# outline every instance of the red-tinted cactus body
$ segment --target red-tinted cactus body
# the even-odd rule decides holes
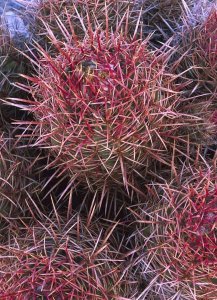
[[[141,220],[145,223],[147,220],[149,235],[147,235],[144,226],[139,226],[141,235],[140,240],[144,253],[140,262],[144,277],[153,282],[145,291],[143,295],[162,295],[161,299],[173,299],[174,295],[180,296],[180,299],[192,299],[196,300],[201,299],[216,299],[217,285],[217,235],[216,231],[217,211],[217,200],[216,175],[214,170],[205,169],[201,171],[193,171],[190,176],[189,170],[186,170],[189,177],[184,176],[181,170],[181,183],[177,186],[173,184],[156,186],[150,189],[149,198],[156,199],[159,204],[155,209],[146,210],[140,210]]]
[[[127,271],[123,268],[123,261],[120,257],[117,249],[112,247],[109,242],[111,238],[113,229],[107,231],[98,226],[99,221],[93,223],[86,228],[86,220],[81,218],[75,213],[69,221],[60,217],[45,221],[23,226],[21,223],[14,223],[11,227],[10,236],[5,244],[1,244],[0,249],[1,257],[0,270],[1,274],[0,279],[0,299],[24,299],[29,300],[43,298],[51,300],[62,299],[102,300],[121,299],[122,296],[126,297],[133,292],[133,286],[128,279]]]
[[[183,229],[183,234],[186,234],[186,245],[195,255],[195,260],[199,262],[203,262],[208,265],[211,264],[212,266],[215,261],[217,262],[217,238],[216,233],[217,211],[217,195],[215,190],[210,194],[207,190],[207,195],[201,195],[193,202],[194,206],[183,219],[183,224],[185,221],[185,226]]]
[[[181,96],[181,86],[174,83],[174,75],[164,72],[168,56],[159,52],[153,53],[148,50],[146,41],[128,38],[124,35],[99,30],[90,32],[84,39],[62,44],[50,33],[58,53],[50,56],[40,47],[41,56],[38,62],[39,66],[39,76],[29,79],[34,83],[29,89],[34,98],[34,102],[28,101],[31,105],[25,108],[34,114],[37,121],[38,137],[35,144],[49,149],[55,159],[50,166],[60,166],[62,170],[70,173],[74,179],[86,184],[91,189],[107,190],[109,186],[124,186],[128,189],[133,186],[137,177],[145,177],[150,168],[154,169],[157,163],[170,164],[175,142],[178,151],[185,151],[189,140],[194,143],[200,133],[194,130],[195,122],[203,133],[203,137],[200,141],[204,141],[209,134],[205,123],[200,117],[189,114],[181,108],[184,102]]]

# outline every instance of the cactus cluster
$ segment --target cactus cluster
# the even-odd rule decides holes
[[[150,0],[42,0],[31,3],[20,0],[32,14],[29,38],[32,34],[34,40],[16,50],[15,40],[3,30],[0,34],[0,252],[0,299],[37,299],[135,300],[217,300],[217,236],[216,232],[217,214],[216,134],[217,130],[216,90],[217,70],[217,15],[216,6],[212,4],[195,20],[198,3],[192,0],[172,1]],[[201,0],[201,13],[205,1]]]

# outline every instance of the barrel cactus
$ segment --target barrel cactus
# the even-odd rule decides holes
[[[71,34],[68,34],[73,27],[73,33],[83,38],[87,32],[89,27],[93,27],[95,31],[97,28],[106,29],[112,29],[113,32],[122,30],[132,35],[136,34],[140,32],[140,8],[135,8],[135,0],[129,0],[125,1],[117,0],[64,0],[60,2],[56,0],[45,0],[30,4],[30,9],[32,6],[32,11],[36,18],[35,22],[31,31],[35,32],[35,37],[40,44],[50,45],[49,46],[50,51],[53,50],[52,43],[47,35],[47,31],[44,26],[44,24],[48,25],[54,34],[59,40],[63,40],[64,35],[70,40]]]
[[[8,243],[0,245],[1,261],[0,270],[1,274],[0,281],[0,295],[2,299],[36,299],[40,298],[53,299],[90,299],[94,300],[129,299],[134,286],[133,282],[129,282],[128,273],[123,266],[124,261],[120,256],[118,252],[120,244],[116,245],[112,237],[113,227],[107,230],[103,230],[99,222],[93,221],[90,225],[86,219],[81,217],[76,213],[73,214],[69,220],[59,215],[50,217],[40,221],[35,221],[30,224],[14,223],[10,228],[10,236]],[[113,246],[108,242],[113,240]]]
[[[172,52],[150,51],[147,45],[147,40],[142,41],[134,37],[130,37],[124,32],[114,33],[109,30],[94,29],[88,28],[89,32],[83,39],[72,35],[70,41],[63,42],[58,40],[52,32],[48,29],[48,35],[57,52],[50,55],[46,50],[38,46],[39,55],[35,62],[38,72],[38,76],[28,77],[32,84],[24,89],[32,94],[34,101],[18,99],[18,106],[32,113],[37,121],[29,124],[36,124],[34,131],[33,144],[48,149],[54,158],[49,166],[58,166],[62,171],[71,174],[72,182],[76,180],[85,184],[91,190],[106,190],[110,187],[121,186],[128,190],[137,185],[137,178],[144,178],[150,171],[154,173],[156,164],[161,163],[170,165],[175,148],[177,156],[186,154],[189,143],[202,144],[210,134],[209,127],[206,123],[206,114],[205,110],[209,110],[208,104],[202,107],[200,115],[193,116],[190,106],[189,113],[185,108],[186,100],[182,95],[183,86],[176,83],[178,78],[165,69]]]
[[[139,260],[142,274],[151,284],[144,290],[139,300],[148,295],[158,295],[160,299],[174,299],[175,294],[178,299],[211,299],[216,299],[217,289],[217,246],[216,242],[217,200],[217,184],[216,169],[207,166],[200,169],[195,169],[191,167],[182,169],[178,178],[180,179],[179,184],[175,181],[170,184],[153,185],[150,189],[149,197],[155,202],[155,207],[149,210],[141,208],[136,216],[140,216],[138,230],[140,236],[141,256]]]

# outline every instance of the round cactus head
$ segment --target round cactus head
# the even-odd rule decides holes
[[[121,299],[121,296],[127,296],[130,292],[132,287],[124,275],[123,261],[119,256],[118,249],[113,248],[109,243],[109,239],[111,239],[113,229],[106,231],[101,228],[98,221],[87,226],[87,221],[74,214],[69,221],[59,216],[42,222],[36,222],[30,225],[24,224],[12,224],[9,244],[1,245],[0,250],[2,258],[0,268],[2,275],[0,279],[0,291],[1,297],[9,299],[35,299],[39,297],[50,299],[91,299],[95,300],[116,299]]]
[[[146,240],[140,239],[143,244],[143,258],[146,253],[146,258],[140,260],[144,274],[149,280],[153,280],[153,288],[152,292],[147,288],[146,293],[160,294],[170,299],[175,295],[179,296],[183,299],[216,299],[217,285],[217,245],[216,241],[217,201],[216,171],[204,168],[203,170],[194,171],[182,176],[181,184],[160,185],[151,189],[151,195],[158,200],[159,205],[152,211],[140,211],[143,221],[147,221],[149,230],[149,234]],[[140,225],[140,233],[145,232]]]
[[[19,105],[34,114],[37,123],[35,145],[48,148],[54,158],[50,166],[57,166],[72,176],[72,181],[77,180],[85,184],[91,190],[105,190],[109,187],[123,186],[128,192],[131,187],[138,189],[137,179],[146,177],[149,172],[154,173],[156,164],[170,165],[175,148],[176,156],[184,155],[189,143],[202,143],[209,135],[206,125],[204,107],[207,109],[207,105],[202,107],[200,115],[195,116],[183,108],[188,99],[183,99],[182,92],[183,86],[175,83],[177,78],[166,70],[171,51],[166,52],[158,51],[151,52],[147,45],[147,40],[143,41],[127,34],[121,30],[115,33],[108,28],[104,30],[100,26],[96,29],[88,27],[84,37],[79,37],[72,33],[68,32],[63,35],[66,41],[59,40],[47,25],[48,36],[56,50],[50,54],[38,45],[39,56],[37,60],[38,75],[34,77],[29,77],[32,84],[28,89],[35,101],[23,101],[29,105]],[[72,28],[73,33],[73,23],[70,23]],[[199,135],[204,137],[199,140]]]

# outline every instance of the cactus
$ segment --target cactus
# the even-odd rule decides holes
[[[43,220],[35,221],[30,224],[14,223],[11,227],[10,237],[5,245],[0,245],[1,261],[0,270],[2,274],[0,280],[0,295],[2,299],[37,299],[40,297],[48,299],[92,299],[90,300],[133,299],[128,297],[133,293],[134,282],[129,280],[128,275],[123,263],[124,259],[119,256],[120,243],[117,246],[115,241],[112,237],[114,227],[103,230],[98,220],[88,224],[88,220],[81,217],[75,212],[69,220],[59,215],[47,217]],[[112,240],[115,247],[110,244]]]
[[[39,186],[35,175],[33,175],[33,169],[36,168],[37,157],[31,157],[27,152],[17,148],[18,142],[13,138],[11,133],[1,133],[0,138],[0,209],[1,231],[1,238],[4,238],[5,233],[2,229],[4,225],[10,223],[11,220],[21,217],[27,217],[28,213],[31,195],[35,195],[33,194],[36,193]]]
[[[191,79],[192,83],[189,87],[189,93],[196,95],[199,97],[203,98],[207,97],[215,99],[217,80],[217,34],[217,12],[216,8],[213,8],[207,18],[204,19],[202,23],[193,26],[188,24],[188,25],[184,27],[183,32],[179,41],[180,47],[177,52],[179,54],[178,65],[180,70],[184,73],[187,80]]]
[[[32,7],[33,15],[35,15],[36,19],[32,29],[38,42],[45,47],[49,47],[49,51],[55,50],[52,46],[52,42],[47,35],[47,31],[43,24],[47,24],[58,40],[63,40],[64,37],[70,40],[72,34],[67,34],[72,30],[71,23],[73,26],[73,33],[80,37],[84,38],[88,31],[88,28],[92,27],[95,31],[99,28],[104,30],[108,29],[114,32],[119,31],[124,31],[131,35],[139,35],[141,31],[141,27],[139,27],[140,19],[140,12],[134,6],[134,0],[128,0],[124,1],[118,0],[62,0],[61,2],[56,0],[48,0],[44,1],[40,1],[37,3],[32,3]]]
[[[159,163],[170,165],[175,145],[178,155],[186,155],[186,145],[190,143],[201,144],[210,136],[209,127],[204,120],[209,109],[209,103],[203,106],[199,115],[191,114],[192,105],[186,109],[186,102],[190,100],[182,97],[182,86],[175,83],[178,78],[166,71],[167,64],[172,52],[164,53],[160,51],[152,52],[147,48],[147,41],[128,37],[126,33],[114,33],[108,30],[104,31],[99,28],[95,31],[89,28],[89,34],[80,39],[73,34],[70,43],[57,40],[52,32],[47,28],[49,37],[58,52],[50,55],[42,47],[38,46],[40,56],[37,61],[38,76],[32,77],[26,77],[32,82],[32,86],[24,88],[32,94],[34,101],[18,100],[18,106],[30,112],[35,116],[37,125],[34,134],[34,144],[49,149],[55,159],[49,166],[58,166],[71,174],[72,181],[86,182],[87,187],[91,190],[107,190],[111,187],[123,186],[128,190],[138,186],[137,177],[146,177],[150,169],[155,170],[155,165]]]
[[[148,277],[150,284],[139,299],[143,299],[147,295],[161,295],[158,299],[174,299],[175,294],[180,299],[211,299],[216,299],[217,287],[217,255],[216,234],[217,206],[216,169],[212,167],[206,166],[199,168],[185,167],[180,172],[178,178],[178,183],[175,179],[173,182],[164,184],[155,184],[150,187],[149,198],[158,203],[155,208],[147,209],[140,208],[136,215],[141,217],[137,220],[143,224],[138,226],[138,232],[140,232],[140,245],[142,253],[142,258],[138,260],[144,277]],[[147,228],[143,225],[147,222]]]

